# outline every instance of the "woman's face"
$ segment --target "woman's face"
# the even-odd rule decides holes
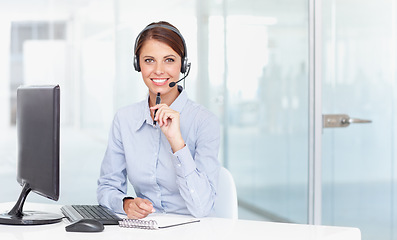
[[[179,80],[181,65],[181,58],[171,47],[164,43],[156,40],[150,39],[145,42],[142,47],[140,51],[139,60],[142,76],[145,83],[149,89],[151,95],[159,93],[163,95],[173,91],[177,91],[177,87],[170,88],[169,85],[170,82],[175,82]]]

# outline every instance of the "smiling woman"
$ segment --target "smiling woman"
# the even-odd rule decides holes
[[[176,88],[169,84],[177,82],[180,73],[184,73],[191,67],[187,62],[185,41],[177,29],[167,22],[159,22],[148,25],[137,37],[135,47],[134,68],[141,73],[149,92],[148,97],[141,102],[126,107],[119,110],[114,119],[109,138],[109,143],[102,164],[97,193],[99,203],[119,213],[126,213],[129,218],[142,218],[155,211],[171,213],[187,214],[199,217],[207,216],[213,213],[217,182],[220,166],[218,155],[220,140],[220,127],[218,119],[210,112],[200,105],[188,99],[186,91],[180,86]],[[134,188],[136,194],[135,198],[127,196],[127,177]]]

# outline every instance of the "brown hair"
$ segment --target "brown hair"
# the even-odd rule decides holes
[[[169,23],[164,21],[154,22],[148,25],[138,36],[135,46],[135,56],[139,58],[140,51],[143,45],[147,40],[154,39],[164,43],[171,47],[178,55],[182,58],[186,57],[186,53],[185,44],[181,34],[178,29]]]

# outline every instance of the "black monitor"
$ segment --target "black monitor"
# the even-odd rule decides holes
[[[34,211],[23,211],[23,207],[28,194],[32,191],[47,198],[57,201],[59,197],[59,168],[60,117],[60,89],[58,85],[52,86],[23,86],[18,88],[17,93],[17,119],[18,159],[17,181],[22,185],[22,191],[13,209],[6,213],[0,215],[0,224],[23,225],[35,225],[55,223],[61,221],[63,216],[58,214]]]

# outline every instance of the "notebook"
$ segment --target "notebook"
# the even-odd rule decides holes
[[[125,228],[137,228],[142,229],[155,230],[178,226],[187,224],[200,222],[200,220],[198,219],[181,218],[173,217],[162,216],[158,216],[156,217],[149,217],[142,219],[124,219],[120,221],[119,222],[119,226]]]

